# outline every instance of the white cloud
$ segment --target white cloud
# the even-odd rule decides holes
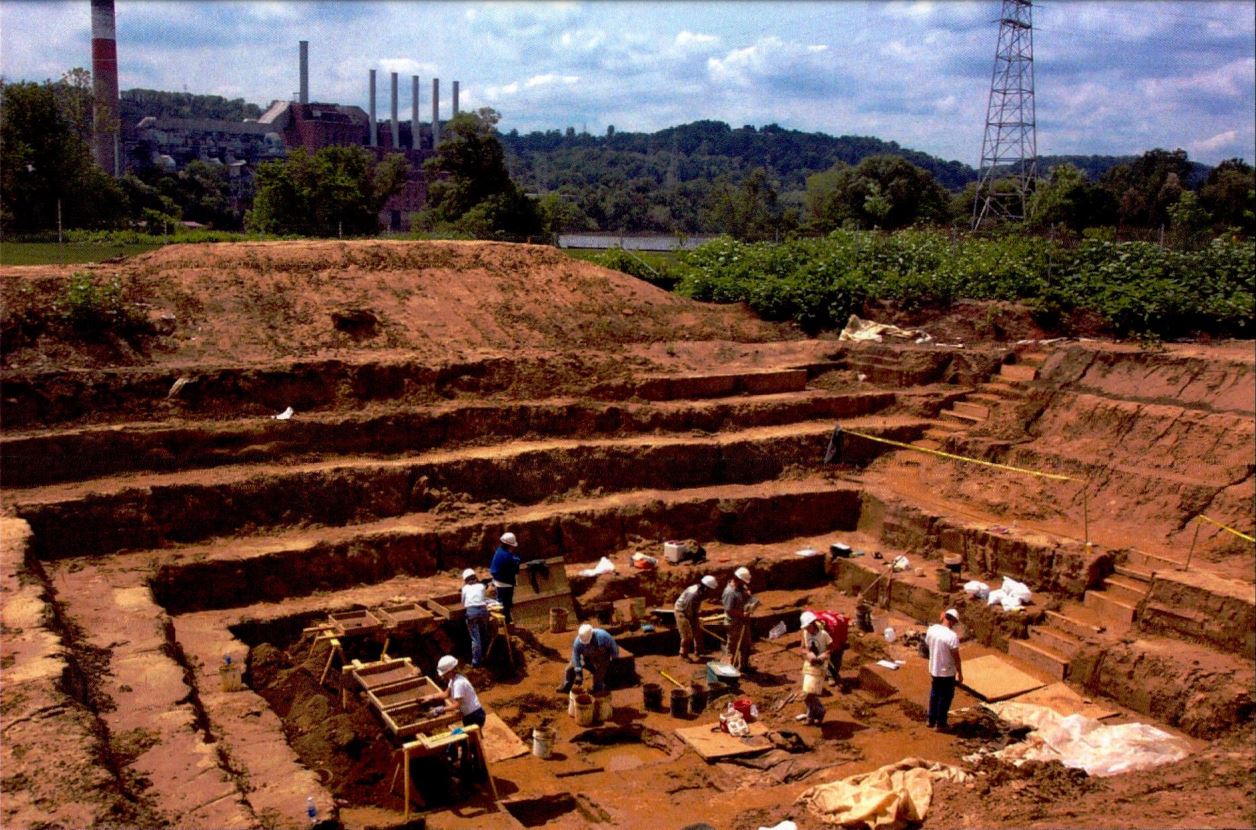
[[[524,86],[527,88],[532,88],[557,84],[570,85],[577,83],[579,80],[579,76],[569,75],[544,74],[530,77],[525,81]]]
[[[934,3],[927,0],[920,0],[916,2],[891,2],[885,4],[884,12],[888,17],[903,19],[922,19],[930,17],[934,14],[936,7]]]
[[[1190,155],[1210,154],[1234,145],[1238,142],[1239,134],[1237,130],[1228,130],[1207,138],[1193,142],[1190,146]]]
[[[580,28],[563,32],[559,39],[560,45],[568,49],[577,49],[583,51],[590,51],[595,50],[602,46],[608,38],[605,30],[593,28]]]
[[[675,45],[683,49],[690,47],[704,47],[716,44],[720,39],[716,36],[708,34],[696,33],[687,30],[683,30],[676,35],[675,41]]]
[[[1147,96],[1184,95],[1206,94],[1222,97],[1240,98],[1246,94],[1250,95],[1256,75],[1256,59],[1245,59],[1231,62],[1225,65],[1184,76],[1146,79],[1138,83],[1140,88]]]
[[[408,58],[388,58],[378,61],[381,74],[385,76],[392,72],[396,72],[400,75],[419,75],[423,77],[429,77],[437,73],[437,68],[433,63],[421,62]]]

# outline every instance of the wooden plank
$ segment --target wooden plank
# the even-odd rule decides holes
[[[1046,685],[1043,681],[1018,669],[1010,663],[997,655],[991,654],[963,661],[964,682],[961,686],[985,701],[998,701],[1017,696]]]
[[[485,724],[481,732],[488,761],[494,763],[528,754],[530,750],[528,746],[512,732],[496,713],[488,713]]]
[[[1016,697],[1015,702],[1045,706],[1064,716],[1078,714],[1098,720],[1118,715],[1118,711],[1088,701],[1064,682],[1057,682]]]
[[[770,748],[771,743],[766,736],[767,728],[760,722],[749,724],[750,735],[743,738],[732,736],[720,730],[717,722],[698,726],[679,728],[675,730],[676,734],[705,760],[710,761],[760,752]]]

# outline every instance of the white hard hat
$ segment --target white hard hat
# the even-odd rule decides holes
[[[949,617],[957,622],[959,621],[959,615],[957,611],[953,608],[945,610],[945,616]]]
[[[745,567],[739,567],[734,572],[734,577],[745,583],[749,584],[751,580],[751,575],[749,570]]]
[[[473,578],[477,575],[474,570],[470,568],[466,568],[462,573],[462,578],[464,581],[469,578]]]
[[[593,634],[593,628],[590,624],[586,623],[579,627],[577,636],[580,642],[587,645],[591,641]]]
[[[817,620],[817,616],[811,611],[803,611],[800,616],[800,623],[801,627],[805,628]]]
[[[513,547],[518,545],[515,534],[511,532],[507,532],[501,535],[500,540],[501,543]]]
[[[709,589],[714,590],[718,588],[718,583],[715,577],[710,575],[706,575],[701,580],[701,584]]]
[[[458,663],[457,659],[451,655],[446,655],[441,657],[437,664],[437,668],[438,674],[442,676],[451,672],[457,667]]]

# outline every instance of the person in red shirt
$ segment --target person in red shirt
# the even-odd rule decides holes
[[[817,619],[824,627],[831,639],[830,656],[827,671],[835,684],[840,684],[840,673],[844,655],[848,642],[850,619],[845,615],[838,612],[828,611],[813,611]]]

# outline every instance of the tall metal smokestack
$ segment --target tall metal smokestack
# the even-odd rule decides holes
[[[433,78],[432,85],[432,125],[433,151],[439,146],[440,137],[439,102],[439,78]]]
[[[459,99],[460,81],[454,80],[452,87],[452,117],[456,117],[460,113],[459,104]]]
[[[412,140],[412,148],[416,150],[420,148],[420,129],[419,106],[420,102],[419,97],[419,76],[412,76],[412,116],[411,120]]]
[[[376,70],[372,68],[369,72],[369,136],[368,138],[369,146],[374,147],[378,145],[377,138],[376,105]]]
[[[299,104],[309,104],[308,65],[308,41],[303,40],[299,42]]]
[[[400,137],[398,107],[398,72],[391,72],[391,133],[392,147],[397,150],[400,146]]]
[[[92,66],[94,99],[93,120],[93,149],[95,159],[102,169],[114,176],[118,175],[120,169],[118,82],[114,0],[91,0],[92,38]]]

